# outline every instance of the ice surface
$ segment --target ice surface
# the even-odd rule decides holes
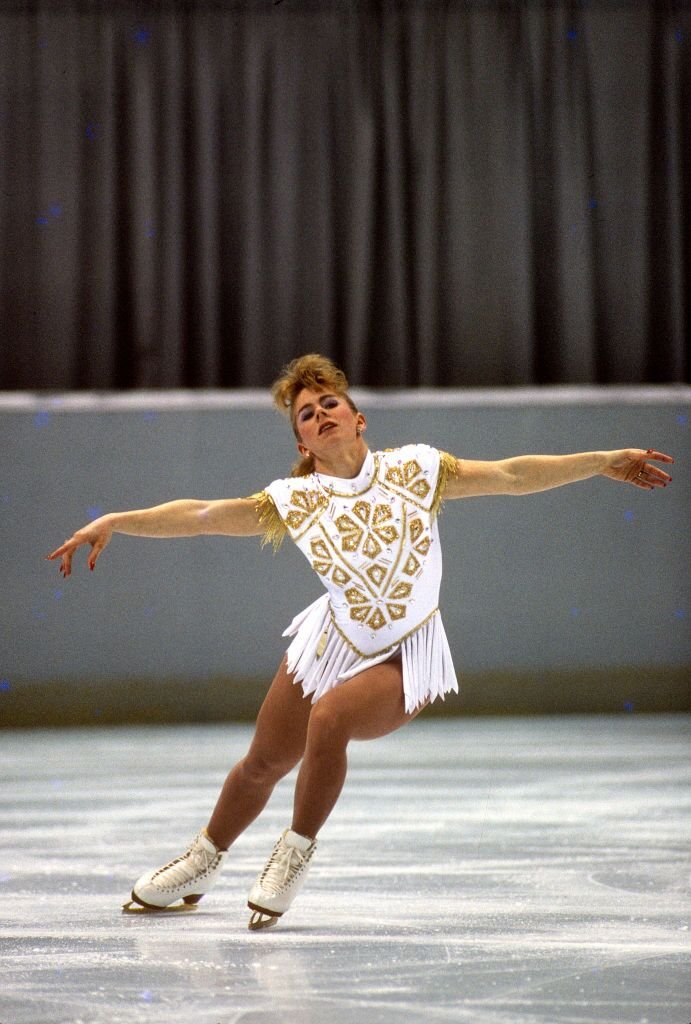
[[[251,733],[245,726],[2,733],[4,777],[0,798],[2,918],[0,1024],[394,1024],[687,1024],[691,1018],[688,915],[689,817],[688,716],[614,717],[424,720],[375,743],[352,745],[347,789],[322,834],[311,877],[288,915],[269,932],[247,932],[246,892],[282,828],[290,822],[293,776],[281,783],[264,814],[234,847],[217,888],[194,912],[163,916],[124,916],[119,909],[138,874],[179,854],[206,819],[226,771],[245,750]]]

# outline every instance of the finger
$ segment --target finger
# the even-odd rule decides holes
[[[665,487],[666,484],[659,482],[654,482],[648,478],[644,477],[638,477],[635,481],[639,486],[643,486],[646,490],[651,490],[655,489],[659,487]]]
[[[641,474],[652,482],[664,485],[672,480],[671,476],[663,470],[655,466],[645,464],[642,470]]]
[[[96,562],[100,555],[105,545],[97,542],[92,545],[92,549],[88,559],[89,569],[93,571],[95,567]]]
[[[649,463],[644,462],[640,467],[636,477],[656,486],[666,486],[673,478],[664,470]]]
[[[46,560],[53,560],[56,558],[61,556],[66,550],[68,546],[68,542],[65,543],[46,556]]]
[[[652,449],[648,449],[645,454],[648,458],[653,460],[658,461],[669,463],[674,463],[674,458],[666,454],[658,452]]]
[[[51,554],[45,557],[51,560],[62,555],[70,549],[74,550],[86,542],[83,539],[79,540],[72,536],[64,541],[63,544],[56,549]]]

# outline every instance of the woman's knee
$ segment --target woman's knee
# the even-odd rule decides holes
[[[248,783],[256,785],[274,785],[294,768],[300,758],[288,758],[283,755],[277,754],[268,755],[261,752],[250,750],[241,763],[243,773]]]
[[[317,702],[312,709],[309,721],[307,740],[308,747],[313,754],[320,749],[328,753],[346,747],[350,738],[347,722],[347,717],[325,696]]]

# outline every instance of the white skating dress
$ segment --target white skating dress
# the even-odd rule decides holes
[[[454,471],[455,459],[443,452],[421,444],[373,453],[369,451],[358,477],[346,480],[317,473],[274,481],[256,496],[267,539],[278,544],[287,531],[321,578],[327,592],[295,617],[283,635],[293,638],[287,652],[287,667],[314,702],[336,685],[401,652],[406,711],[411,712],[425,702],[459,689],[438,606],[442,561],[436,518],[448,472]]]

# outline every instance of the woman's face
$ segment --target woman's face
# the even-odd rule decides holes
[[[294,406],[294,422],[299,442],[298,446],[304,456],[303,448],[317,456],[323,451],[355,442],[365,423],[364,416],[353,410],[344,395],[326,390],[313,390],[305,388],[297,396]]]

